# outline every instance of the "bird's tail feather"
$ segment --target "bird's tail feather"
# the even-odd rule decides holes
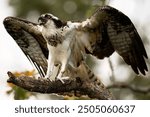
[[[100,91],[101,89],[101,94],[98,95],[107,95],[107,97],[114,97],[109,95],[112,95],[106,87],[97,76],[93,73],[89,67],[85,62],[86,61],[82,61],[79,66],[80,67],[75,68],[70,65],[68,67],[67,72],[66,70],[64,75],[66,76],[66,75],[70,77],[71,78],[76,78],[78,77],[84,82],[82,83],[87,82],[94,84],[96,88],[97,87]]]

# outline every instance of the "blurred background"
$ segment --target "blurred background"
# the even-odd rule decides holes
[[[27,75],[35,75],[36,73],[34,69],[30,63],[17,45],[14,41],[6,31],[3,25],[3,21],[5,17],[10,16],[15,16],[19,17],[24,18],[33,22],[37,22],[38,17],[43,13],[51,13],[63,20],[71,20],[75,21],[84,20],[89,17],[98,6],[109,5],[114,7],[121,11],[129,17],[134,24],[142,39],[144,43],[147,53],[150,59],[150,16],[150,0],[31,0],[0,0],[0,44],[0,99],[7,99],[11,100],[16,99],[64,99],[60,96],[35,93],[28,92],[11,84],[7,84],[7,71],[11,71],[18,75],[24,74]],[[108,58],[101,60],[96,60],[95,58],[91,57],[88,58],[88,65],[92,68],[94,72],[110,90],[117,99],[150,99],[150,70],[145,77],[141,75],[137,76],[128,65],[127,66],[119,55],[115,53]],[[150,60],[146,60],[147,64],[150,69]]]

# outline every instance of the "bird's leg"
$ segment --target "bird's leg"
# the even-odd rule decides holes
[[[45,78],[47,78],[51,80],[56,80],[54,79],[50,79],[51,76],[53,72],[54,66],[54,62],[52,58],[53,57],[49,55],[48,58],[48,67],[47,72],[45,76]]]
[[[57,79],[58,79],[63,83],[64,83],[63,79],[68,79],[70,77],[62,77],[62,76],[65,71],[68,60],[67,58],[65,61],[64,59],[61,65],[60,63],[59,71],[58,72]]]

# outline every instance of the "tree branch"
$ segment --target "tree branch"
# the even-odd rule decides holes
[[[37,79],[33,77],[23,76],[17,77],[10,72],[8,72],[9,80],[8,78],[7,82],[12,83],[22,88],[32,92],[46,93],[51,94],[49,93],[65,94],[67,91],[68,93],[74,91],[74,92],[78,92],[78,94],[83,95],[88,95],[90,98],[95,99],[103,99],[107,100],[109,99],[113,99],[113,97],[111,93],[105,87],[101,85],[97,85],[92,82],[89,80],[85,80],[85,78],[81,78],[77,77],[75,78],[71,78],[67,80],[64,80],[64,83],[58,80],[54,81],[51,81],[47,79],[39,78]]]

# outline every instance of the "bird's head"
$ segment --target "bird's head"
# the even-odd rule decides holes
[[[52,27],[60,28],[66,25],[66,23],[62,22],[60,19],[53,15],[48,13],[44,14],[43,14],[39,17],[38,22],[40,22],[40,25],[42,25],[46,27],[48,26],[49,28],[49,26]]]

